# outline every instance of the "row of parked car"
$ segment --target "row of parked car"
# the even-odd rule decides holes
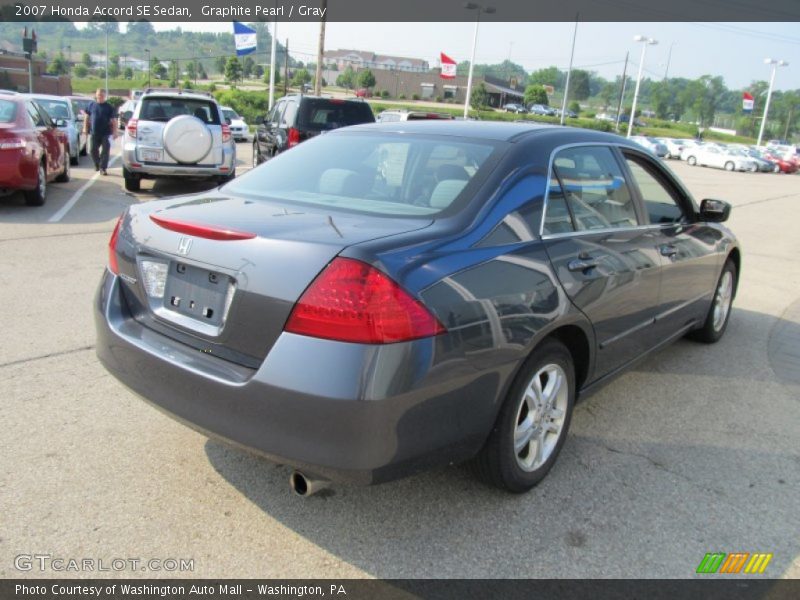
[[[0,196],[21,190],[28,206],[40,206],[45,203],[48,183],[70,181],[70,166],[79,164],[79,157],[87,154],[87,140],[82,131],[85,111],[92,99],[80,97],[70,97],[35,94],[21,94],[3,89],[0,93]]]
[[[529,114],[541,116],[561,116],[561,108],[556,108],[541,104],[531,104],[527,106],[517,103],[509,103],[503,106],[503,111],[519,114]],[[566,110],[565,113],[568,118],[577,118],[578,114],[571,110]]]
[[[683,160],[692,166],[703,166],[724,169],[728,171],[787,173],[796,173],[800,168],[800,155],[795,146],[781,145],[769,145],[765,147],[751,146],[743,144],[727,144],[719,142],[706,142],[690,139],[660,138],[645,136],[632,136],[631,140],[650,151],[658,157]]]

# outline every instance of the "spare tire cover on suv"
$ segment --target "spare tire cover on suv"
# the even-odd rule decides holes
[[[212,147],[213,139],[212,134],[204,122],[194,116],[186,115],[181,115],[170,120],[163,129],[163,147],[172,158],[181,163],[192,164],[198,162],[208,154]]]

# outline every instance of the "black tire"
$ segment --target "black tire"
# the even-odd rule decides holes
[[[253,146],[253,152],[252,167],[255,168],[263,162],[261,157],[259,148],[258,144],[254,143]]]
[[[703,326],[699,329],[692,331],[687,337],[703,343],[715,343],[719,341],[726,331],[732,310],[732,304],[735,294],[738,274],[735,263],[729,257],[723,268],[715,288],[714,296]],[[727,301],[727,308],[720,323],[717,312],[721,301]],[[728,272],[731,276],[727,300],[724,297],[725,279]]]
[[[731,161],[729,161],[725,163],[724,168],[727,171],[734,171],[735,169],[735,164]]]
[[[88,139],[87,141],[79,152],[79,156],[87,156],[88,154]]]
[[[70,155],[70,165],[73,166],[78,166],[79,164],[79,152],[74,156]]]
[[[27,207],[28,206],[43,206],[46,200],[46,170],[43,161],[39,166],[36,186],[33,190],[25,191],[24,194]]]
[[[136,192],[140,190],[141,184],[141,178],[138,176],[129,172],[129,171],[123,168],[123,174],[125,189],[131,192]]]
[[[72,163],[72,159],[66,151],[64,154],[64,166],[63,171],[55,180],[56,182],[63,183],[69,182],[70,178],[70,166]]]
[[[555,462],[567,436],[575,399],[575,370],[571,354],[562,343],[554,339],[547,339],[535,349],[528,358],[518,374],[505,399],[492,430],[483,448],[473,462],[473,468],[479,478],[494,486],[515,493],[525,493],[538,484],[547,474]],[[532,384],[536,374],[547,368],[557,367],[561,369],[562,386],[566,386],[564,398],[559,392],[557,403],[563,407],[560,428],[550,446],[549,453],[538,466],[536,457],[529,469],[523,468],[521,463],[529,457],[533,435],[522,450],[518,453],[515,448],[515,434],[529,417],[536,424],[538,412],[528,411],[527,391]],[[541,432],[550,417],[545,416],[537,430]],[[544,437],[540,437],[536,447],[545,449]],[[551,376],[545,374],[546,379],[544,389]]]

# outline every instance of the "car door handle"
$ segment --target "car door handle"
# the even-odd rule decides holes
[[[592,268],[597,267],[599,263],[596,259],[590,258],[577,258],[579,259],[574,259],[567,264],[568,270],[573,272],[578,271],[585,271]]]
[[[660,248],[660,252],[662,256],[669,257],[675,256],[678,252],[678,250],[675,246],[670,244],[671,245],[662,245]]]

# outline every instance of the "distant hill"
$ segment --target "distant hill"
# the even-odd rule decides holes
[[[218,73],[217,58],[235,55],[233,33],[220,33],[183,31],[178,27],[169,31],[156,32],[147,20],[129,23],[126,33],[122,33],[120,23],[109,23],[109,56],[120,55],[146,60],[147,56],[144,50],[149,48],[151,57],[162,61],[199,59],[208,73]],[[71,51],[70,59],[76,63],[85,52],[94,55],[105,53],[105,23],[94,22],[79,30],[72,22],[52,22],[20,23],[0,22],[0,50],[21,51],[23,28],[35,29],[39,43],[39,54],[45,53],[49,60],[62,51],[66,56]],[[258,53],[249,55],[259,64],[268,64],[270,59],[271,35],[265,23],[251,23],[258,33]],[[277,42],[277,64],[283,65],[285,58],[285,46]],[[289,63],[292,67],[296,65],[296,61],[290,58]]]

